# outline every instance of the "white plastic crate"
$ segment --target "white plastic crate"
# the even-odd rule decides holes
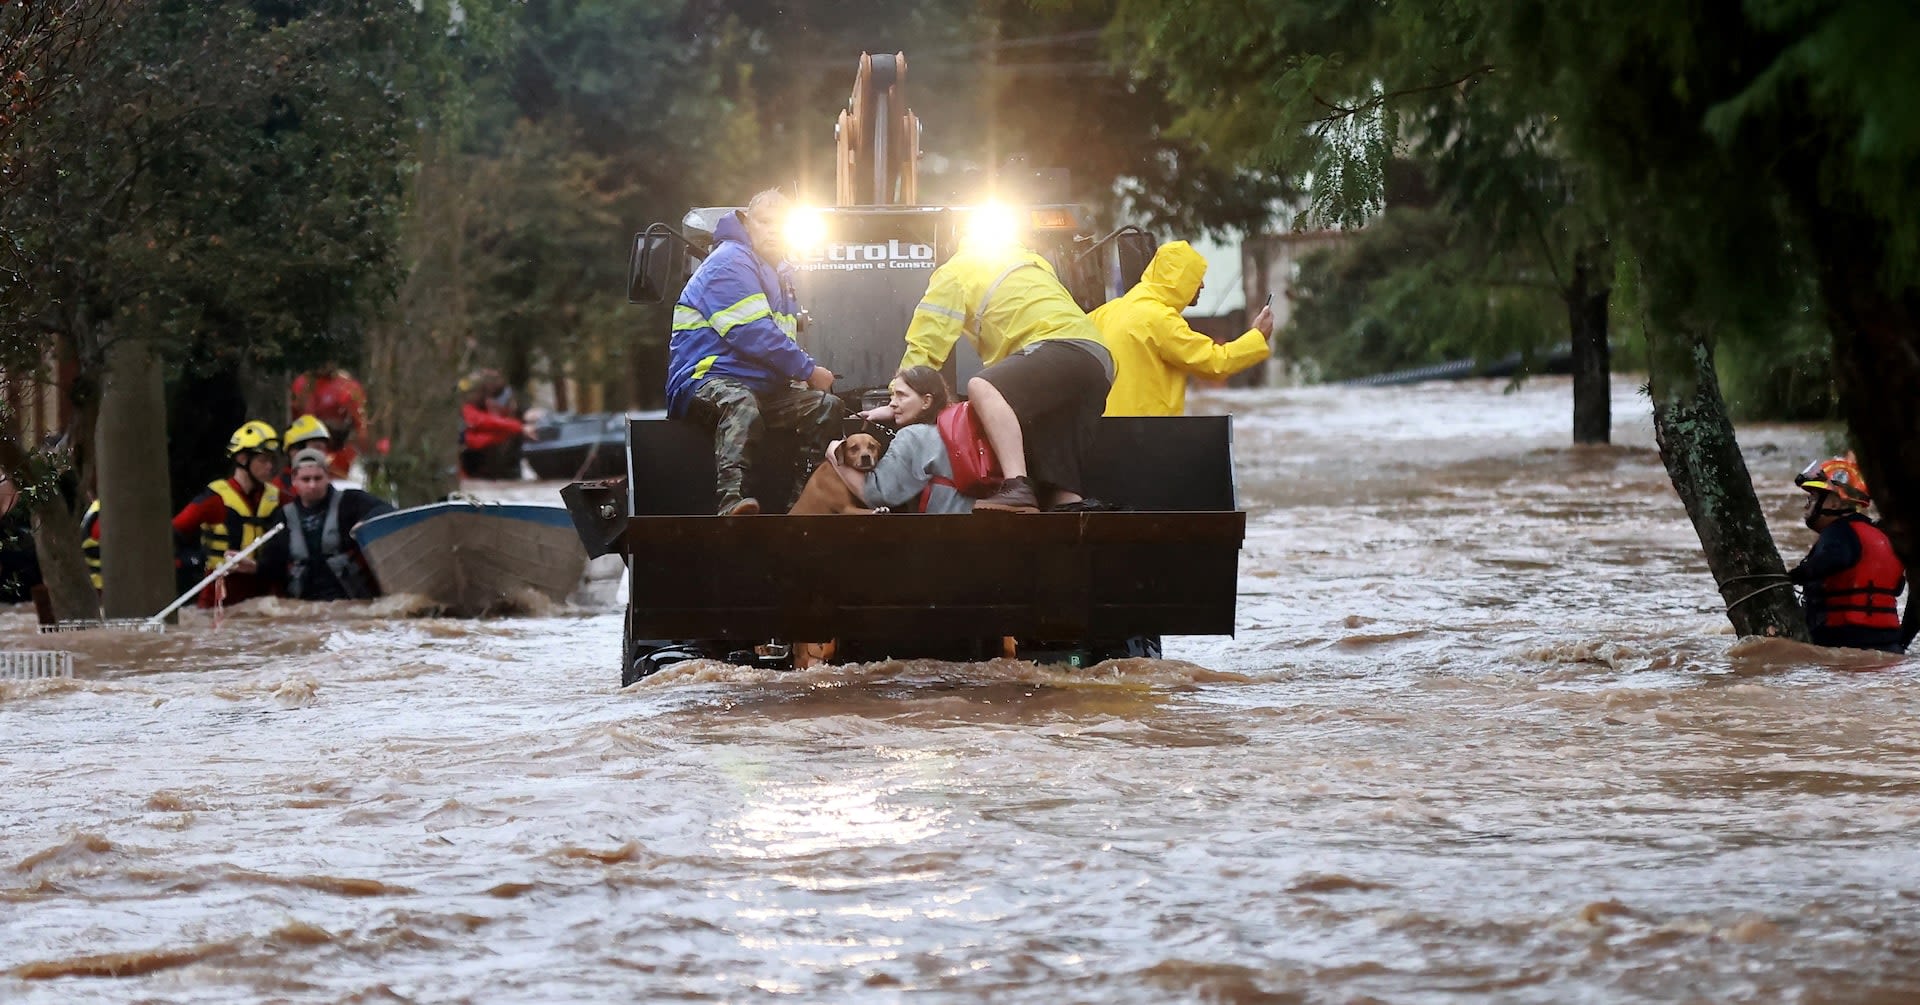
[[[73,653],[66,651],[0,651],[0,680],[32,680],[66,678],[70,679],[73,675]]]

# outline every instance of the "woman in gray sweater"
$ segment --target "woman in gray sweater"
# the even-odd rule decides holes
[[[869,507],[884,507],[903,512],[920,511],[921,497],[926,497],[925,513],[971,513],[973,498],[958,492],[951,483],[953,472],[948,451],[935,423],[940,412],[954,400],[940,372],[924,365],[901,369],[889,384],[889,403],[862,414],[871,421],[891,422],[899,427],[889,447],[865,480],[864,500]]]

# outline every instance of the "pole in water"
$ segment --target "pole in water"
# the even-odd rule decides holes
[[[168,617],[214,582],[224,577],[234,565],[247,557],[286,528],[283,522],[271,528],[244,549],[230,555],[217,567],[193,587],[147,621],[148,625],[160,625]]]

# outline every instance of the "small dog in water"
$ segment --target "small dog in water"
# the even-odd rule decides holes
[[[884,452],[885,446],[879,438],[869,433],[854,433],[830,448],[828,459],[815,470],[789,513],[799,515],[860,514],[874,512],[865,506],[855,487],[863,481],[865,474],[872,471]]]

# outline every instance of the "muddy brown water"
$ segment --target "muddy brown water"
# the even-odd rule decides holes
[[[0,994],[5,1002],[1003,1001],[1012,1002],[1909,1002],[1920,998],[1920,745],[1913,723],[1916,662],[1733,639],[1652,445],[1646,403],[1618,381],[1615,447],[1567,448],[1568,385],[1549,380],[1506,394],[1498,383],[1203,394],[1198,409],[1234,412],[1241,495],[1250,515],[1236,637],[1169,639],[1166,661],[1111,664],[1077,676],[1016,664],[893,663],[779,675],[697,663],[618,690],[619,613],[600,593],[539,615],[474,622],[418,617],[404,600],[311,609],[271,602],[167,634],[31,635],[21,612],[0,621],[6,648],[67,648],[80,654],[75,681],[0,684]],[[1805,550],[1790,477],[1823,443],[1812,428],[1752,427],[1742,437],[1786,552]]]

